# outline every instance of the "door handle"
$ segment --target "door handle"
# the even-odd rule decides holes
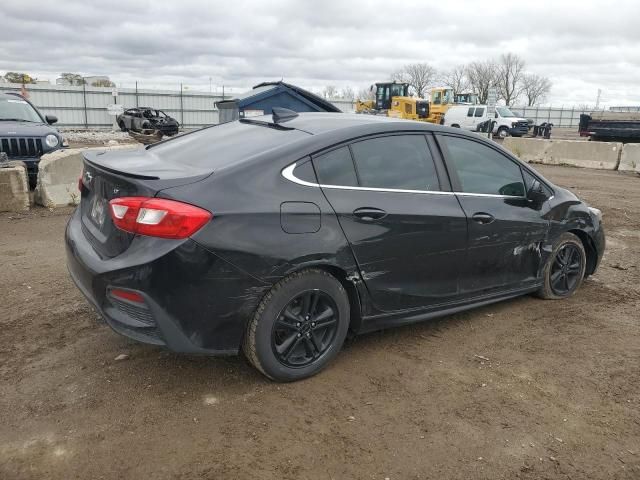
[[[353,215],[358,218],[365,221],[371,221],[378,220],[384,218],[387,214],[387,212],[381,209],[369,207],[363,207],[357,209],[353,211]]]
[[[495,219],[496,218],[492,215],[487,213],[479,212],[480,213],[475,213],[472,217],[472,218],[476,223],[483,224],[488,224],[492,223]]]

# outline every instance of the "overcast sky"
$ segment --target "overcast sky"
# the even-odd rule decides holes
[[[458,64],[495,57],[510,50],[525,59],[528,71],[549,77],[554,84],[547,102],[555,105],[594,104],[599,87],[605,104],[640,104],[640,0],[611,0],[490,2],[482,1],[389,1],[371,2],[348,0],[241,0],[221,1],[67,0],[61,1],[3,0],[0,9],[0,71],[24,71],[53,82],[61,71],[93,75],[108,75],[120,86],[132,86],[137,79],[141,86],[175,88],[182,82],[192,89],[208,90],[210,77],[214,88],[222,86],[249,87],[262,81],[280,79],[318,90],[325,85],[363,87],[388,78],[389,73],[410,62],[426,62],[443,71]]]

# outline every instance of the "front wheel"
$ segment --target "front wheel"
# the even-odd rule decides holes
[[[260,371],[272,380],[287,382],[307,378],[321,371],[337,355],[347,335],[350,311],[349,300],[345,289],[337,279],[323,270],[307,269],[286,277],[275,285],[263,299],[247,327],[243,344],[243,351],[250,362]]]
[[[497,136],[500,138],[504,139],[505,138],[509,135],[507,127],[500,127],[497,132]]]
[[[571,233],[565,233],[557,241],[543,269],[543,277],[544,283],[541,289],[537,293],[541,298],[548,299],[561,299],[566,298],[574,294],[581,284],[583,280],[586,268],[586,256],[584,247],[580,239],[575,235]]]

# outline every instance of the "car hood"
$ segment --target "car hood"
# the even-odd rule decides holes
[[[20,122],[14,121],[6,121],[0,120],[0,136],[5,137],[41,137],[51,133],[58,134],[56,130],[47,124],[45,123]]]

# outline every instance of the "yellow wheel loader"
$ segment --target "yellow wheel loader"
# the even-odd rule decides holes
[[[429,100],[416,98],[409,96],[409,84],[402,82],[384,82],[375,84],[375,99],[367,101],[357,100],[356,105],[356,113],[383,115],[398,118],[436,123],[441,123],[446,111],[454,102],[454,94],[452,89],[446,88],[438,88],[432,89]]]

